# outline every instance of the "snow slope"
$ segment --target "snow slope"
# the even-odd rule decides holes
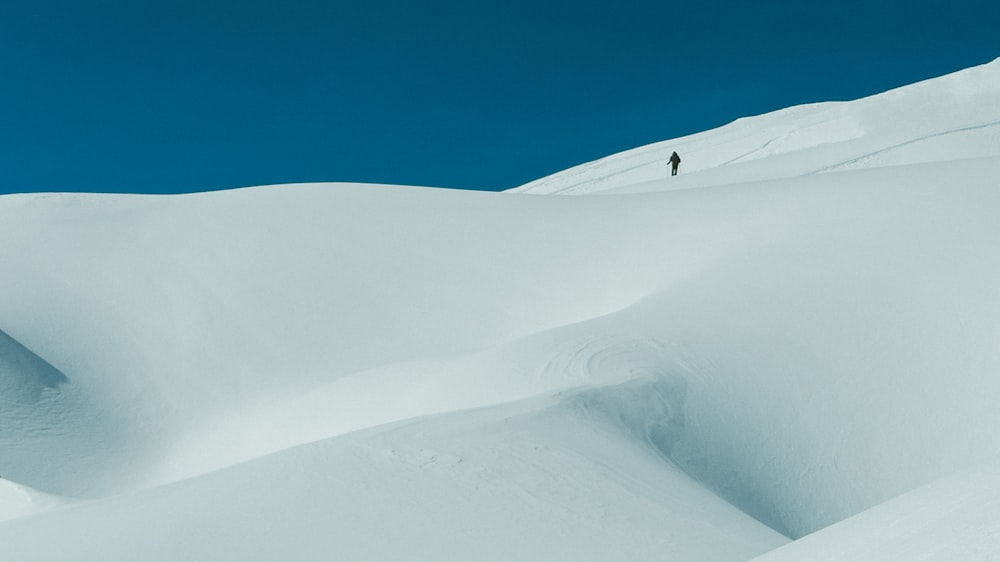
[[[578,194],[604,192],[626,192],[703,187],[843,171],[1000,155],[1000,101],[996,85],[1000,77],[1000,63],[994,62],[852,102],[831,102],[795,107],[760,116],[741,119],[718,129],[643,147],[592,162],[532,182],[512,191],[540,194],[547,193]],[[674,150],[682,157],[681,174],[664,183],[669,171],[668,159]]]
[[[665,552],[680,560],[735,560],[785,540],[713,495],[678,470],[664,466],[663,459],[621,437],[615,423],[581,418],[586,413],[572,397],[469,412],[454,413],[317,442],[182,482],[50,514],[47,518],[15,521],[5,530],[18,539],[3,549],[12,560],[58,560],[66,556],[66,544],[73,544],[75,559],[96,560],[195,559],[218,560],[509,560],[513,559],[568,560],[648,559]],[[45,541],[54,528],[60,529],[60,541]],[[122,540],[122,529],[142,540]],[[579,432],[580,423],[588,423],[588,431]]]
[[[1000,558],[992,517],[996,488],[991,468],[1000,452],[1000,347],[1000,189],[1000,61],[863,100],[795,108],[607,158],[503,194],[334,183],[280,186],[170,197],[54,194],[0,196],[0,520],[2,560],[387,560],[632,559],[719,560],[851,559],[916,560],[906,538],[917,532],[935,561]],[[665,156],[676,149],[684,159],[681,176],[665,178]],[[978,530],[941,522],[948,506]]]
[[[947,560],[961,560],[967,562],[987,562],[997,560],[1000,536],[1000,471],[994,463],[968,469],[929,484],[758,558],[754,562],[846,560],[866,561],[905,560],[916,562]]]

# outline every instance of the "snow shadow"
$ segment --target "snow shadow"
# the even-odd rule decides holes
[[[68,378],[56,368],[2,331],[0,331],[0,404],[12,404],[27,405],[36,403],[42,399],[43,394],[48,390],[56,389],[61,385],[68,382]]]

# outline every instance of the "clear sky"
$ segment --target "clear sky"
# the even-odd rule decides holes
[[[509,188],[571,166],[634,147],[713,128],[737,118],[808,102],[853,99],[989,61],[1000,55],[1000,3],[996,0],[877,0],[736,2],[715,0],[666,1],[383,0],[0,0],[0,193],[32,191],[185,192],[300,181],[352,181],[498,190]]]

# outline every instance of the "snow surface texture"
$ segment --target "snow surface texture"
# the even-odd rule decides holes
[[[1000,560],[1000,408],[1000,221],[1000,65],[999,61],[859,101],[794,108],[609,157],[501,194],[345,184],[288,185],[181,196],[11,195],[0,202],[0,560],[750,560]],[[683,159],[680,176],[669,178],[666,158],[675,149]]]

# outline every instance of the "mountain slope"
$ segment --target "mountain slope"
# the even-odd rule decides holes
[[[24,195],[0,197],[0,392],[0,518],[0,543],[19,560],[242,559],[602,559],[744,560],[858,514],[869,532],[838,526],[775,552],[837,552],[830,544],[885,544],[886,557],[906,552],[881,528],[894,524],[873,506],[995,457],[1000,438],[999,395],[1000,283],[1000,161],[991,120],[1000,103],[1000,66],[993,64],[856,102],[796,108],[599,161],[514,192],[497,194],[346,184],[290,185],[171,197],[88,195]],[[684,173],[666,180],[650,175],[661,154],[684,143]],[[989,483],[972,478],[920,500],[937,507]],[[961,559],[961,532],[943,529],[934,540],[941,559]],[[539,192],[564,189],[577,197],[538,196]],[[966,501],[971,518],[989,512]]]
[[[849,170],[1000,155],[1000,58],[994,62],[856,101],[799,106],[756,117],[740,119],[719,129],[626,151],[531,182],[513,192],[573,194],[644,191],[724,185]],[[681,175],[668,178],[668,158],[674,150],[682,155]]]

